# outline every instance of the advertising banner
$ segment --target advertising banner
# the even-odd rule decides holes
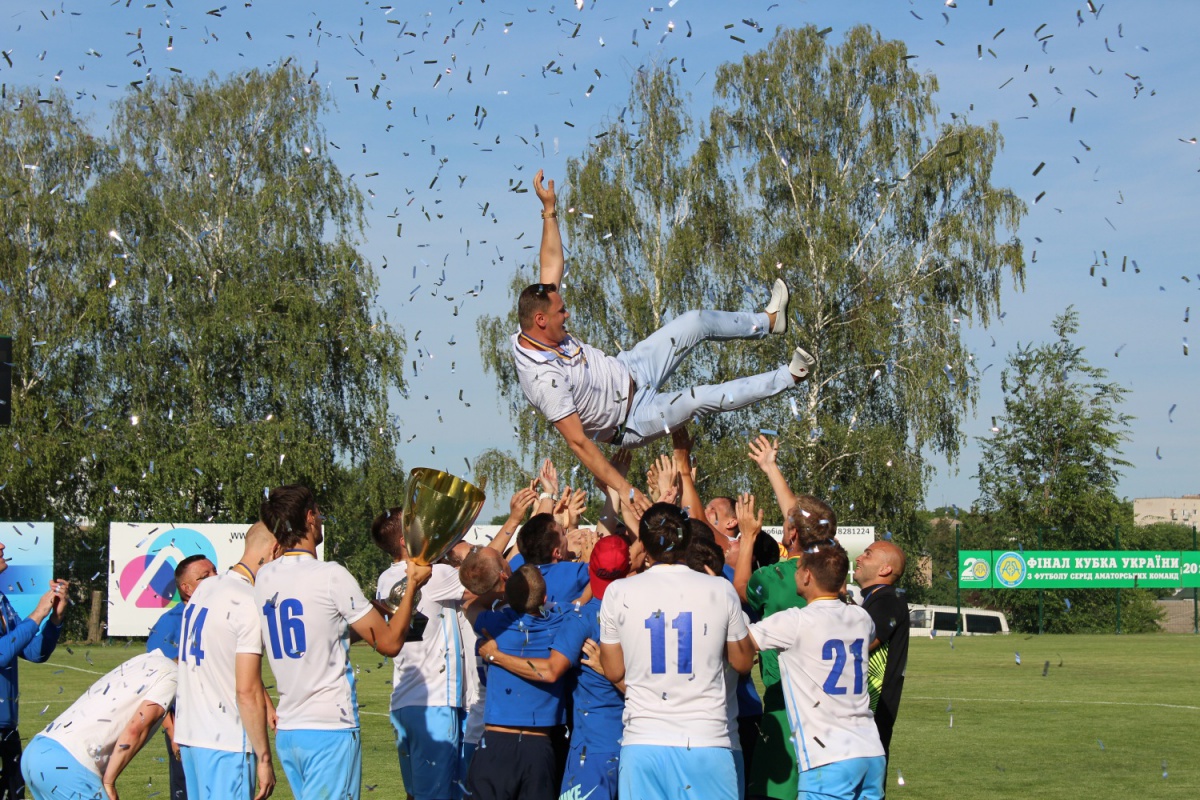
[[[198,554],[208,557],[221,573],[236,564],[244,549],[244,537],[249,525],[111,522],[110,527],[109,556],[109,594],[107,632],[109,636],[145,636],[161,614],[179,602],[174,576],[175,566],[185,558]],[[323,546],[318,548],[318,557],[323,557]]]
[[[959,551],[959,584],[960,588],[1029,589],[1104,588],[1177,588],[1200,585],[1200,553],[1186,551]]]
[[[873,526],[839,526],[836,538],[847,551],[851,565],[851,571],[853,571],[853,562],[875,539],[875,530]],[[463,539],[473,545],[485,545],[491,541],[500,530],[501,526],[495,525],[477,525],[472,527]],[[782,526],[764,526],[763,531],[779,542],[782,537]]]
[[[1,522],[0,527],[0,541],[4,546],[4,558],[8,565],[0,576],[0,587],[20,617],[25,618],[34,610],[40,597],[48,590],[50,581],[53,577],[53,558],[54,530],[52,522]]]

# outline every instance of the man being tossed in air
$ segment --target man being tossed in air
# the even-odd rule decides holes
[[[540,169],[533,182],[543,206],[539,282],[522,290],[518,302],[519,333],[512,335],[513,354],[521,387],[527,399],[558,429],[581,462],[604,484],[629,498],[640,513],[650,502],[609,463],[595,442],[635,448],[682,428],[693,416],[739,409],[782,392],[807,378],[814,357],[797,347],[789,366],[720,384],[694,387],[674,395],[659,392],[692,348],[706,340],[752,339],[787,332],[788,289],[777,279],[763,313],[694,311],[681,315],[632,348],[613,357],[575,339],[565,328],[569,315],[559,290],[565,263],[555,207],[554,181],[544,185]]]

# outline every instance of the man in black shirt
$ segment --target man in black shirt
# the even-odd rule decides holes
[[[878,541],[871,544],[855,562],[854,581],[861,587],[863,608],[869,613],[875,625],[875,640],[871,643],[868,670],[868,686],[877,728],[887,756],[890,751],[890,742],[899,706],[906,668],[909,640],[909,615],[907,603],[896,586],[904,572],[906,559],[902,550],[890,541]]]

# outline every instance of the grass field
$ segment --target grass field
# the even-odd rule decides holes
[[[914,639],[887,787],[890,798],[1085,798],[1089,800],[1144,800],[1200,797],[1200,769],[1196,732],[1200,725],[1200,637],[1188,635],[997,637]],[[26,742],[102,674],[142,649],[140,643],[103,647],[60,646],[47,665],[21,664],[22,739]],[[358,671],[364,747],[364,796],[403,797],[388,711],[391,667],[364,646],[352,648]],[[167,797],[165,748],[160,735],[135,759],[118,784],[123,798]],[[275,797],[292,798],[281,771]],[[897,771],[906,783],[898,786]]]

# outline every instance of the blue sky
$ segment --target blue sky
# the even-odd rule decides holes
[[[1200,493],[1195,454],[1200,446],[1198,352],[1184,356],[1184,337],[1195,343],[1188,308],[1200,311],[1197,212],[1200,146],[1179,140],[1200,136],[1199,67],[1184,37],[1200,28],[1200,4],[1192,2],[1110,2],[1046,3],[1029,0],[959,0],[954,8],[938,0],[675,2],[496,3],[473,0],[439,3],[257,2],[0,2],[0,6],[1,81],[7,86],[59,87],[102,127],[111,101],[126,94],[132,81],[168,80],[175,70],[194,76],[270,66],[290,57],[331,92],[336,104],[323,120],[337,162],[371,200],[361,247],[380,275],[379,308],[405,332],[409,345],[409,399],[392,399],[404,433],[400,455],[408,467],[433,466],[461,473],[485,447],[516,448],[492,378],[481,371],[474,321],[482,313],[503,314],[510,302],[504,290],[514,265],[531,265],[539,233],[536,200],[508,190],[540,169],[561,177],[567,158],[582,154],[606,119],[621,112],[634,70],[646,63],[674,58],[699,118],[707,111],[716,66],[765,46],[778,26],[832,26],[832,38],[861,21],[907,43],[915,68],[938,75],[941,114],[964,113],[975,123],[996,120],[1007,142],[993,178],[1022,196],[1031,209],[1020,230],[1028,267],[1025,289],[1005,288],[1002,320],[963,332],[983,371],[978,412],[963,425],[970,441],[955,469],[940,463],[927,503],[969,505],[976,496],[977,444],[1002,408],[999,373],[1014,345],[1049,339],[1051,319],[1073,303],[1080,312],[1086,356],[1131,391],[1124,409],[1136,417],[1124,455],[1131,463],[1119,490],[1128,497]]]

